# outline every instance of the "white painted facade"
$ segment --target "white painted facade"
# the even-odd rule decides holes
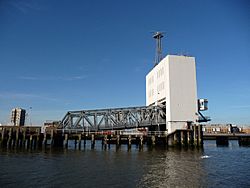
[[[166,103],[166,123],[169,134],[170,133],[177,129],[181,129],[186,128],[188,122],[196,122],[198,115],[197,94],[196,73],[195,58],[193,57],[172,55],[168,55],[157,65],[150,71],[146,77],[146,105],[157,105],[157,103]]]

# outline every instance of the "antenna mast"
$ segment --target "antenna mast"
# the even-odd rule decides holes
[[[153,36],[154,39],[156,39],[156,48],[155,63],[155,67],[162,59],[162,43],[161,38],[163,38],[163,32],[155,32]]]

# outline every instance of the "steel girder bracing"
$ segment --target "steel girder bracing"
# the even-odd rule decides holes
[[[70,111],[65,115],[60,124],[59,128],[64,129],[82,129],[90,131],[108,130],[127,129],[132,128],[149,127],[147,126],[166,124],[165,106],[144,106],[142,107],[116,108],[110,109],[90,110],[74,111]]]

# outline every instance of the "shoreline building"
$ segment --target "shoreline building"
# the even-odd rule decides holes
[[[25,110],[21,108],[14,108],[13,110],[12,108],[11,115],[11,124],[12,122],[14,126],[24,126],[25,124],[25,118],[26,110]]]
[[[199,122],[200,115],[204,117],[199,111],[207,109],[207,100],[202,99],[202,103],[197,100],[197,94],[196,71],[195,58],[190,56],[168,55],[158,63],[154,67],[146,76],[146,106],[155,105],[159,105],[163,104],[166,108],[166,125],[165,129],[170,133],[171,133],[178,129],[187,129],[190,125],[194,123]],[[163,130],[162,126],[160,129]]]

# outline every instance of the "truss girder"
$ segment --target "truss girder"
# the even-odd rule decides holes
[[[93,131],[105,130],[109,130],[124,129],[146,127],[156,125],[166,124],[165,106],[144,106],[142,107],[116,108],[110,109],[90,110],[74,111],[70,111],[65,115],[60,124],[59,128],[66,129],[81,129]]]

